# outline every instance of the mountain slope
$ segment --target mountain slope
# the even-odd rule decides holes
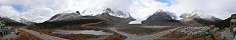
[[[115,24],[127,24],[131,21],[136,20],[130,17],[130,16],[126,18],[125,16],[124,18],[124,13],[122,11],[116,12],[113,11],[109,8],[106,9],[103,9],[102,13],[101,14],[93,15],[95,16],[91,15],[83,16],[85,15],[80,15],[80,12],[78,11],[75,13],[70,13],[58,14],[54,16],[50,19],[42,23],[36,24],[39,25],[47,25],[51,26],[56,25],[58,26],[63,25],[68,25],[79,24],[83,25],[81,24],[94,23],[95,23],[103,21],[106,21],[102,23],[107,23],[112,25]]]
[[[112,24],[117,25],[123,25],[130,24],[128,23],[135,20],[135,19],[131,17],[129,13],[127,13],[120,11],[116,11],[118,10],[114,11],[112,9],[108,8],[107,8],[102,11],[105,11],[101,14],[96,15],[96,17],[98,17],[100,19],[105,20]]]
[[[185,24],[180,21],[174,19],[174,17],[170,15],[172,13],[161,11],[159,12],[157,12],[150,16],[150,17],[143,21],[142,22],[143,25],[147,25],[158,26],[184,26]]]
[[[99,22],[104,20],[97,19],[97,17],[91,16],[83,16],[78,13],[65,13],[63,14],[58,14],[54,16],[48,20],[42,23],[38,23],[34,25],[39,25],[49,27],[60,27],[64,25],[80,25],[88,23],[94,23]]]
[[[29,21],[23,18],[20,18],[20,20],[18,22],[22,23],[26,25],[31,25],[37,23],[35,22]]]
[[[19,22],[8,17],[4,17],[0,16],[0,20],[6,22],[5,25],[8,26],[22,26],[26,25],[26,24]]]
[[[236,19],[236,14],[232,14],[231,17],[230,17],[226,19],[221,21],[214,24],[216,27],[224,28],[228,28],[228,27],[232,28],[234,27],[230,27],[230,20],[232,19]]]
[[[194,12],[192,13],[185,13],[180,16],[180,17],[184,19],[179,20],[175,20],[175,16],[171,15],[173,13],[167,12],[165,12],[161,10],[161,11],[155,13],[145,20],[143,21],[142,22],[143,25],[149,25],[164,26],[200,26],[213,25],[213,24],[218,22],[222,20],[213,16],[209,15],[198,14]]]
[[[78,20],[82,18],[83,17],[79,14],[81,13],[66,13],[62,14],[58,14],[54,16],[45,22],[52,22],[61,21],[65,21]]]
[[[220,19],[210,15],[196,14],[198,13],[193,14],[195,13],[188,13],[190,14],[184,13],[186,14],[182,14],[181,17],[182,18],[184,18],[180,21],[182,21],[189,25],[194,26],[200,26],[213,25],[213,24],[218,22],[222,20]]]

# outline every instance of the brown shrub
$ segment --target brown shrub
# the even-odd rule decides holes
[[[121,35],[117,34],[115,34],[111,36],[104,40],[124,40]]]
[[[100,36],[86,34],[56,34],[53,36],[61,37],[61,38],[74,39],[84,40],[92,38],[98,38]]]
[[[31,34],[24,31],[23,31],[18,34],[20,35],[14,38],[9,39],[11,40],[43,40]]]

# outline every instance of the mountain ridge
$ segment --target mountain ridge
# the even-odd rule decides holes
[[[25,23],[24,24],[23,20],[19,21],[21,20],[17,21],[16,20],[9,18],[11,17],[6,17],[0,16],[0,20],[6,22],[5,25],[8,26],[18,26],[29,25]]]
[[[142,21],[142,24],[145,25],[150,25],[154,26],[152,25],[161,26],[203,26],[212,25],[222,20],[213,16],[203,17],[199,17],[202,16],[194,12],[192,13],[187,14],[187,13],[182,14],[180,17],[184,19],[176,20],[175,18],[177,17],[175,15],[171,15],[174,13],[169,13],[171,12],[160,10],[162,11],[158,11],[146,19],[147,20]]]
[[[129,15],[128,14],[128,18],[111,15],[113,14],[117,14],[117,15],[121,14],[122,16],[123,12],[116,12],[112,11],[113,10],[109,8],[105,9],[104,9],[102,13],[103,14],[91,15],[80,15],[82,14],[78,11],[77,11],[73,13],[69,13],[59,14],[55,15],[48,20],[42,23],[35,24],[38,25],[42,25],[40,24],[45,25],[51,25],[49,26],[58,25],[66,25],[79,24],[94,23],[102,21],[106,21],[102,23],[107,23],[111,25],[115,25],[119,24],[124,25],[122,24],[127,24],[131,21],[136,20],[133,18]]]

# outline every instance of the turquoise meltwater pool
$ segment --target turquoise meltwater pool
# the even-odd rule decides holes
[[[234,34],[234,40],[236,40],[236,33],[235,35],[236,31]]]
[[[234,40],[236,40],[236,34],[234,37]]]

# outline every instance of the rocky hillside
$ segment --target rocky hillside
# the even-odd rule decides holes
[[[234,15],[230,15],[232,16],[226,19],[221,21],[214,24],[216,27],[225,28],[231,27],[230,26],[230,20],[232,19],[236,19],[236,14],[232,14]]]
[[[154,26],[152,25],[159,26],[184,26],[185,24],[180,21],[174,19],[174,16],[171,16],[171,13],[162,11],[158,12],[157,12],[150,16],[150,17],[143,21],[142,22],[143,25],[151,25]]]
[[[81,13],[77,12],[75,13],[68,13],[58,14],[54,16],[48,20],[42,23],[38,23],[34,25],[40,25],[50,27],[56,27],[54,26],[59,27],[63,25],[71,25],[80,24],[78,25],[89,23],[94,23],[99,22],[104,20],[101,20],[94,16],[83,16],[79,14]]]
[[[74,13],[65,13],[54,15],[53,17],[46,21],[47,22],[53,22],[62,21],[66,21],[79,20],[82,18],[82,14],[81,16],[79,12],[77,13],[78,12]]]

